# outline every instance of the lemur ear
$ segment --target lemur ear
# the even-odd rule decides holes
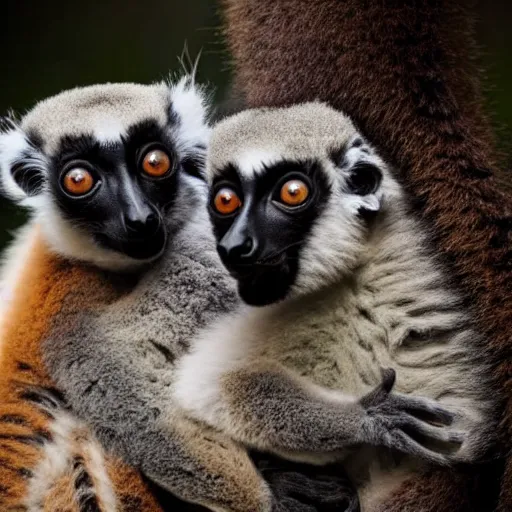
[[[0,123],[0,168],[2,191],[8,198],[30,206],[43,190],[47,172],[47,163],[45,157],[34,141],[10,118],[1,118]]]
[[[206,151],[209,141],[211,129],[209,123],[211,111],[211,95],[204,87],[197,84],[194,75],[186,75],[176,83],[169,83],[170,105],[169,118],[177,146],[178,152],[182,155],[184,171],[205,181],[204,165],[206,157]]]
[[[346,178],[343,187],[344,191],[351,195],[353,199],[352,202],[356,208],[358,213],[364,216],[379,211],[381,204],[381,200],[382,194],[380,188],[382,180],[381,160],[375,155],[373,151],[361,138],[358,137],[353,140],[351,144],[337,148],[331,152],[331,158],[336,166],[346,174]]]
[[[362,196],[373,194],[379,189],[382,179],[382,172],[374,163],[367,161],[357,161],[349,170],[349,175],[346,184],[347,188],[350,193]]]
[[[349,193],[359,196],[356,202],[358,203],[357,210],[358,215],[367,220],[371,218],[380,210],[381,206],[382,194],[380,189],[380,185],[382,180],[382,172],[376,164],[366,161],[361,161],[350,167],[350,173],[346,182],[346,186]]]

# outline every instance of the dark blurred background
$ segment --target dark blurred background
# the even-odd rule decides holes
[[[216,100],[222,100],[230,77],[229,58],[222,40],[221,23],[216,0],[109,0],[81,3],[64,0],[4,0],[2,28],[0,32],[0,45],[4,61],[0,75],[0,116],[11,108],[21,114],[39,100],[71,87],[102,82],[132,81],[145,83],[165,78],[170,71],[179,69],[178,58],[186,44],[192,59],[202,52],[199,69],[199,80],[210,82],[216,89]],[[510,154],[512,125],[512,1],[480,0],[478,8],[478,38],[481,48],[481,59],[488,102],[502,147]],[[0,198],[0,249],[10,237],[10,231],[24,220],[23,213]]]

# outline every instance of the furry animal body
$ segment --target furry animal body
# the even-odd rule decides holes
[[[185,80],[176,85],[159,84],[152,86],[117,84],[69,91],[39,104],[19,123],[6,119],[0,138],[0,155],[4,191],[12,198],[33,209],[33,218],[18,234],[6,253],[2,274],[2,290],[5,300],[2,306],[0,356],[0,506],[1,510],[53,511],[57,510],[82,511],[164,511],[153,487],[133,468],[99,443],[89,424],[71,409],[45,363],[43,341],[55,327],[58,317],[71,309],[86,311],[95,306],[106,304],[128,291],[129,284],[119,285],[122,280],[92,266],[123,269],[136,266],[136,261],[98,245],[87,230],[73,224],[51,199],[52,190],[47,173],[53,170],[52,161],[66,143],[85,134],[112,143],[132,125],[153,118],[165,126],[165,113],[172,104],[178,114],[192,93],[197,101],[203,101]],[[197,130],[185,121],[174,139],[183,142],[184,129],[195,130],[188,136],[193,145],[183,144],[181,156],[185,157],[196,141],[193,137],[205,137],[209,129]],[[167,507],[194,508],[167,494],[164,498]],[[191,112],[193,121],[203,122],[203,118]],[[133,276],[123,279],[134,283]]]
[[[170,392],[174,367],[198,329],[239,304],[233,282],[220,264],[206,214],[204,185],[198,178],[209,133],[205,96],[189,77],[175,84],[97,86],[65,92],[36,106],[19,124],[9,121],[0,137],[0,160],[4,188],[9,195],[33,209],[34,214],[8,255],[2,281],[12,299],[2,314],[0,448],[0,504],[5,512],[25,509],[31,512],[61,508],[74,511],[157,511],[163,509],[143,475],[188,502],[200,504],[216,511],[309,511],[311,503],[357,504],[357,497],[345,480],[302,474],[300,470],[272,471],[272,486],[266,483],[243,448],[219,433],[181,417]],[[167,494],[164,505],[169,509],[191,510],[196,508]]]
[[[1,350],[0,403],[0,508],[6,512],[22,510],[52,512],[59,509],[80,512],[84,510],[98,510],[102,511],[126,510],[159,512],[163,510],[139,472],[103,450],[89,426],[70,411],[44,364],[41,340],[51,328],[51,320],[73,293],[80,289],[82,298],[93,299],[95,289],[107,289],[95,272],[60,258],[49,250],[36,226],[31,226],[26,236],[27,250],[23,258],[24,268],[18,275],[10,304],[4,313]]]
[[[479,462],[489,454],[497,424],[496,401],[492,392],[489,364],[481,359],[484,342],[458,294],[450,289],[445,268],[428,247],[428,232],[408,209],[406,194],[383,162],[345,115],[317,102],[281,109],[248,110],[218,124],[214,129],[209,148],[207,170],[211,191],[211,215],[224,264],[237,279],[240,293],[248,303],[268,306],[249,308],[203,333],[181,360],[175,394],[192,418],[206,422],[245,444],[297,460],[320,462],[338,457],[345,447],[353,450],[343,462],[352,480],[359,485],[362,511],[377,512],[410,479],[430,469],[422,458],[434,463]],[[381,367],[396,369],[398,399],[412,399],[402,410],[395,406],[391,413],[372,394],[379,383]],[[304,185],[309,196],[293,206],[283,201]],[[421,398],[430,398],[453,413],[446,428],[434,401],[421,404]],[[415,412],[435,415],[434,425],[419,424]],[[240,205],[224,214],[226,201],[238,196]],[[432,451],[421,449],[422,438],[431,439]],[[205,368],[199,376],[194,369]],[[397,450],[409,456],[397,456]]]
[[[346,112],[398,170],[418,212],[434,226],[432,235],[453,270],[452,275],[475,306],[475,316],[490,343],[480,356],[494,364],[499,383],[494,392],[498,396],[503,388],[510,397],[510,346],[511,276],[507,263],[510,253],[510,199],[500,188],[491,127],[483,105],[474,32],[474,17],[470,1],[375,2],[316,0],[307,3],[295,0],[272,1],[224,0],[228,43],[233,55],[236,91],[249,107],[278,106],[319,99]],[[495,510],[502,468],[499,463],[483,468],[464,467],[432,470],[422,478],[411,481],[382,507],[387,512],[404,511],[439,512]],[[500,511],[512,509],[512,471],[508,468],[501,489]],[[509,451],[511,416],[509,405],[503,420],[508,429],[504,437],[503,453]]]

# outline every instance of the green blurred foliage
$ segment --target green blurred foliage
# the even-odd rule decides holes
[[[170,70],[178,70],[180,66],[177,57],[181,55],[186,43],[192,59],[201,51],[199,79],[210,82],[216,89],[216,99],[222,98],[229,79],[229,58],[222,40],[221,24],[216,0],[144,0],[109,0],[81,3],[62,0],[4,0],[0,44],[4,61],[0,75],[0,114],[5,114],[10,107],[21,114],[39,100],[71,87],[104,82],[132,81],[146,83],[167,77]],[[509,148],[509,129],[512,125],[512,32],[509,27],[512,20],[512,2],[481,1],[479,7],[478,35],[482,50],[482,64],[486,72],[486,94],[503,144]],[[25,215],[2,199],[0,205],[0,247],[10,238],[9,232],[23,221]]]

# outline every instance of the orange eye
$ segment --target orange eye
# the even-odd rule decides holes
[[[166,174],[170,170],[171,166],[171,161],[168,155],[163,151],[158,149],[154,149],[149,151],[145,156],[142,163],[142,167],[144,172],[148,175],[154,177],[160,177]]]
[[[63,185],[66,191],[71,194],[78,196],[87,194],[94,187],[94,179],[90,172],[86,169],[77,167],[68,171],[64,176]]]
[[[223,215],[228,215],[234,212],[241,207],[242,203],[239,197],[233,189],[227,188],[222,188],[216,194],[213,202],[215,210],[219,213]]]
[[[280,192],[280,199],[285,205],[292,206],[299,206],[305,202],[309,195],[309,189],[307,185],[303,181],[297,180],[290,180],[283,185]]]

